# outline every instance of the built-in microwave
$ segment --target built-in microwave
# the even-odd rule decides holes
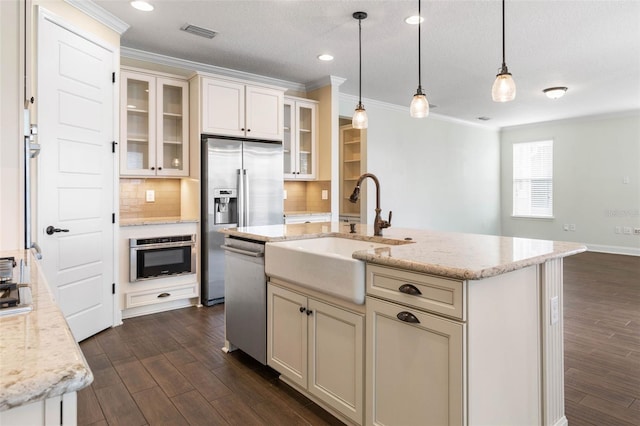
[[[196,235],[179,235],[151,238],[130,238],[130,282],[143,280],[196,273]]]

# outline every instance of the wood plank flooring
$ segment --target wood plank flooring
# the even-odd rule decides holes
[[[84,341],[80,345],[94,373],[94,383],[78,393],[78,425],[338,425],[343,424],[309,400],[279,381],[274,371],[261,365],[240,351],[229,354],[222,353],[224,310],[221,305],[208,308],[189,308],[125,320],[123,326],[107,330]],[[565,395],[566,411],[570,426],[640,425],[640,257],[585,253],[565,259]]]

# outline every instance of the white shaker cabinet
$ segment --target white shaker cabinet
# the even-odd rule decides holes
[[[318,102],[299,98],[286,97],[284,101],[284,179],[289,180],[315,180],[317,176],[317,114]]]
[[[356,424],[363,424],[363,381],[364,361],[363,354],[364,316],[360,314],[317,299],[270,283],[268,287],[267,306],[267,364],[280,372],[286,381],[319,401]]]
[[[259,139],[274,140],[283,140],[283,105],[284,91],[279,89],[245,84],[241,81],[218,79],[207,77],[203,77],[201,81],[202,111],[202,133]]]
[[[189,176],[188,101],[188,82],[181,79],[124,69],[121,73],[121,148],[120,175],[125,176]]]

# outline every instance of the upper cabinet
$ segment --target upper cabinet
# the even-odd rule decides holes
[[[284,92],[278,89],[244,84],[244,82],[210,78],[202,78],[202,133],[271,140],[283,140],[283,120],[282,116]]]
[[[180,79],[123,69],[121,73],[121,148],[120,175],[125,176],[189,176],[188,103],[188,82]]]
[[[285,97],[284,106],[284,176],[286,180],[315,180],[317,176],[317,114],[318,102],[306,99]]]

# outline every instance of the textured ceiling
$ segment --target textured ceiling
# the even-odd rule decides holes
[[[640,1],[618,1],[512,0],[506,2],[506,62],[517,84],[516,101],[502,104],[491,101],[491,86],[501,64],[501,2],[497,0],[423,0],[422,9],[426,20],[422,27],[422,85],[431,104],[437,105],[432,113],[477,123],[480,116],[491,118],[485,124],[495,128],[572,117],[640,109]],[[354,11],[365,11],[370,15],[362,24],[362,97],[371,99],[407,107],[417,86],[417,27],[405,24],[404,18],[417,13],[418,1],[283,0],[279,1],[209,0],[149,0],[156,9],[147,13],[134,10],[127,0],[93,0],[100,6],[131,26],[122,36],[122,46],[303,84],[331,75],[346,78],[340,92],[358,95],[358,22],[351,17]],[[178,30],[185,22],[217,31],[218,35],[210,41]],[[553,86],[566,86],[570,88],[564,98],[553,101],[546,98],[541,90]],[[322,53],[331,53],[336,59],[328,64],[315,58]]]

